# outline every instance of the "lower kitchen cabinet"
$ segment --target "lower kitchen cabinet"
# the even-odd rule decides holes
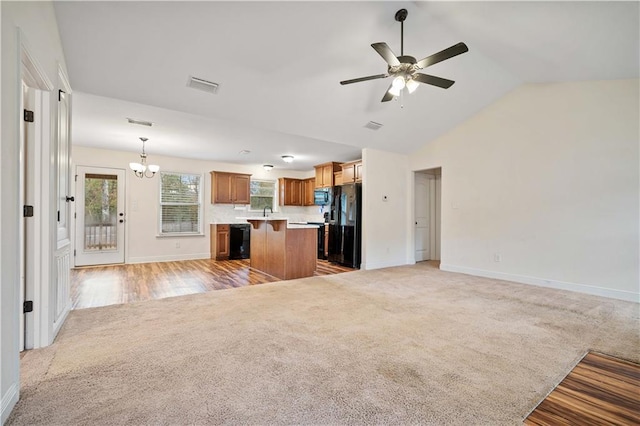
[[[210,254],[212,259],[219,260],[228,260],[230,252],[230,224],[212,224],[210,227]]]

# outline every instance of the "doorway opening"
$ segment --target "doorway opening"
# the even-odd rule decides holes
[[[415,258],[415,262],[426,261],[431,261],[435,262],[439,265],[441,250],[441,180],[442,172],[441,167],[415,172],[414,177],[414,190],[415,210],[414,214]]]

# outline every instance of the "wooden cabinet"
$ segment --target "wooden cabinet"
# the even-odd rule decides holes
[[[347,184],[359,182],[362,182],[362,160],[352,161],[354,162],[342,163],[342,184]]]
[[[303,206],[313,206],[314,202],[315,178],[309,178],[304,180],[303,181]]]
[[[278,178],[279,194],[279,206],[314,206],[315,178],[302,179],[288,178]]]
[[[211,197],[212,203],[223,204],[250,204],[250,175],[246,174],[242,174],[212,171],[211,174]]]
[[[210,254],[212,259],[221,260],[228,260],[230,252],[230,224],[212,224],[210,227]]]
[[[334,186],[334,173],[340,171],[341,171],[341,163],[334,162],[330,162],[315,166],[316,175],[315,178],[315,188],[325,188]]]
[[[343,184],[343,173],[341,169],[340,171],[336,172],[334,172],[334,186],[339,186]]]
[[[303,206],[303,181],[299,179],[287,178],[278,178],[279,186],[279,205],[284,206]]]

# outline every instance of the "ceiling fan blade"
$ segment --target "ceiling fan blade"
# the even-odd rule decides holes
[[[453,57],[468,51],[466,44],[461,42],[439,52],[425,58],[417,62],[417,66],[421,69]]]
[[[382,99],[381,102],[387,102],[393,99],[395,97],[389,91],[392,87],[392,85],[390,85],[388,89]]]
[[[413,74],[413,80],[423,83],[427,84],[432,85],[446,89],[452,86],[455,82],[451,80],[446,79],[430,75],[419,73]]]
[[[398,60],[396,56],[386,43],[381,42],[379,43],[375,43],[371,45],[390,66],[398,66],[402,63]]]
[[[378,74],[380,75],[375,75],[364,77],[353,79],[342,81],[339,83],[342,85],[350,84],[365,81],[376,79],[379,79],[388,77],[388,74]]]

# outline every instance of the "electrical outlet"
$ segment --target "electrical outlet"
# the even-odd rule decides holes
[[[501,262],[501,254],[497,253],[495,253],[494,256],[494,261],[497,262]]]

